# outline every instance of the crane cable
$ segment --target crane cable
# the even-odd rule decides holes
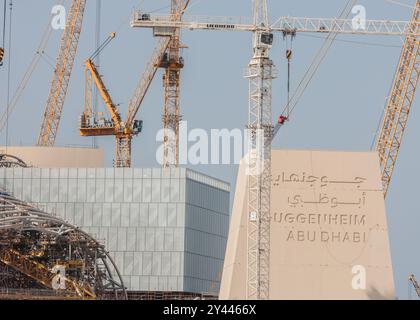
[[[290,102],[291,80],[291,62],[293,55],[293,41],[296,36],[296,32],[291,31],[293,32],[285,32],[283,33],[283,37],[286,41],[286,47],[287,45],[286,53],[286,57],[288,65],[287,76],[287,100],[286,111],[285,120],[288,120],[290,115]],[[288,39],[290,36],[290,45]]]
[[[51,24],[53,17],[52,15],[49,20],[46,28],[43,34],[39,45],[35,52],[35,53],[30,64],[22,78],[12,98],[11,99],[7,109],[3,113],[0,118],[0,133],[4,130],[7,120],[16,107],[19,100],[23,94],[24,91],[40,61],[43,56],[46,55],[48,56],[45,51],[50,39],[53,29],[51,26]],[[63,4],[65,0],[61,0],[58,4]]]
[[[294,110],[300,99],[313,79],[316,72],[325,58],[328,52],[336,38],[339,33],[331,31],[328,35],[324,43],[315,56],[312,61],[311,64],[301,80],[297,88],[294,92],[291,98],[290,98],[279,119],[284,119],[288,120],[291,114]],[[348,0],[345,6],[340,15],[340,18],[347,18],[349,15],[354,5],[356,4],[357,0]]]
[[[99,55],[108,45],[116,36],[116,32],[113,32],[109,34],[109,35],[105,40],[94,52],[89,58],[89,59],[93,61],[95,58],[99,56]]]

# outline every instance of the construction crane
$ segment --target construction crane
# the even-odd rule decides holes
[[[396,71],[392,87],[385,110],[381,130],[376,142],[376,149],[379,154],[381,169],[381,174],[384,196],[386,197],[402,142],[404,134],[415,95],[420,74],[420,42],[418,37],[420,18],[420,0],[417,0],[409,26],[409,32],[406,37],[398,65]]]
[[[125,167],[130,165],[127,156],[124,154],[127,150],[124,144],[127,139],[131,140],[132,136],[137,135],[141,132],[142,126],[142,121],[134,120],[133,125],[129,126],[123,122],[120,112],[114,103],[98,71],[97,67],[93,62],[96,56],[114,39],[116,34],[112,33],[108,38],[89,59],[85,61],[86,75],[85,110],[81,117],[80,126],[80,132],[81,136],[105,136],[114,135],[116,138],[116,167]],[[93,99],[93,84],[94,82],[111,116],[111,121],[104,118],[98,119],[94,113],[92,105]]]
[[[415,289],[416,292],[419,298],[420,298],[420,286],[417,281],[414,275],[412,273],[409,277],[409,280],[412,284]]]
[[[159,41],[131,99],[129,104],[128,113],[126,120],[122,122],[122,116],[118,109],[113,102],[111,97],[93,61],[92,57],[86,61],[86,79],[85,108],[80,120],[80,132],[81,136],[105,136],[112,135],[116,137],[116,157],[114,163],[115,167],[131,167],[132,139],[140,133],[143,126],[143,122],[135,119],[153,80],[158,68],[163,67],[168,70],[167,73],[171,77],[175,72],[175,84],[168,78],[165,87],[165,97],[168,93],[168,99],[165,99],[165,115],[173,114],[172,111],[179,114],[179,76],[181,65],[177,63],[170,57],[180,51],[179,36],[174,39],[168,34]],[[111,115],[111,119],[98,119],[96,114],[93,113],[92,102],[92,94],[93,82],[96,85],[108,110]],[[180,20],[187,8],[190,0],[178,1],[172,2],[172,7],[175,8],[173,19]],[[178,129],[178,125],[173,121],[165,122],[171,129],[173,125]],[[146,14],[142,14],[140,18],[146,20],[150,17]],[[175,87],[176,95],[172,95],[172,88]],[[168,143],[174,141],[168,139]],[[105,47],[102,45],[100,51]],[[166,60],[167,64],[163,64]]]
[[[151,28],[155,31],[165,28],[174,31],[178,28],[192,30],[244,31],[253,33],[253,56],[245,75],[250,81],[249,104],[248,142],[250,152],[248,158],[248,220],[247,259],[247,299],[269,299],[270,255],[270,205],[271,183],[271,144],[273,136],[272,111],[271,99],[272,95],[272,82],[276,74],[274,65],[269,56],[269,52],[273,43],[273,33],[278,32],[285,34],[304,32],[375,35],[392,35],[399,36],[409,34],[417,36],[417,30],[413,30],[408,22],[376,20],[365,21],[365,26],[361,28],[355,28],[353,19],[336,19],[302,18],[281,17],[273,24],[269,24],[267,0],[253,0],[253,20],[245,20],[241,18],[223,17],[216,18],[212,17],[204,18],[200,21],[190,20],[186,17],[180,21],[164,15],[148,16],[148,19],[142,19],[143,12],[135,12],[131,23],[132,27]]]
[[[163,78],[164,90],[163,126],[163,132],[164,136],[163,143],[163,167],[166,168],[172,166],[179,167],[179,134],[180,112],[180,78],[181,70],[184,66],[184,62],[180,52],[181,47],[180,38],[180,29],[175,29],[174,32],[170,32],[170,41],[167,49],[159,66],[165,69]],[[184,1],[176,0],[171,0],[171,14],[175,17],[178,7]],[[184,5],[185,9],[187,7],[190,1],[188,0]],[[162,35],[167,37],[167,32]]]
[[[54,146],[61,118],[65,100],[74,63],[81,33],[86,4],[86,0],[73,0],[72,4],[66,19],[66,25],[61,39],[61,43],[54,71],[49,95],[47,100],[41,128],[37,144],[39,146]]]

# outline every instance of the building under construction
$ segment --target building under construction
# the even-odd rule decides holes
[[[270,23],[268,0],[252,0],[252,17],[248,19],[229,17],[186,17],[192,0],[170,0],[168,14],[156,14],[137,9],[130,14],[129,28],[150,29],[158,40],[125,110],[115,103],[109,88],[117,85],[99,71],[99,55],[116,37],[115,31],[101,44],[98,37],[94,52],[85,61],[84,106],[75,128],[82,137],[113,137],[116,142],[112,169],[105,166],[104,152],[98,148],[57,148],[56,143],[88,4],[87,0],[72,0],[66,17],[37,141],[34,147],[3,147],[0,157],[0,298],[11,299],[214,299],[395,299],[395,292],[385,202],[400,150],[420,75],[420,0],[414,1],[411,18],[404,21],[386,19],[368,20],[364,17],[350,18],[357,1],[348,0],[338,16],[331,18],[281,17]],[[274,138],[290,120],[299,101],[338,35],[405,37],[401,53],[372,152],[358,153],[322,151],[271,150]],[[181,71],[189,65],[182,56],[181,32],[196,30],[211,32],[248,33],[252,42],[251,59],[245,71],[249,92],[247,133],[248,152],[239,167],[232,214],[230,210],[230,183],[180,167]],[[137,120],[146,96],[159,69],[163,69],[162,168],[133,168],[133,141],[143,131],[143,120]],[[291,91],[291,63],[293,56],[293,39],[302,32],[325,36],[324,43],[293,95]],[[287,103],[281,114],[273,115],[273,81],[278,75],[270,53],[277,33],[287,42]],[[13,97],[8,91],[7,106],[0,118],[0,131],[6,128],[6,146],[10,118],[47,46],[51,31],[50,27],[44,35],[31,63]],[[9,2],[8,10],[4,1],[3,42],[0,46],[0,62],[8,67],[8,87],[10,87],[10,43],[5,42],[6,20],[12,21],[13,1]],[[409,278],[418,293],[419,285],[413,275]]]
[[[83,168],[83,162],[78,158],[78,168],[41,168],[18,165],[11,168],[5,165],[0,171],[0,187],[10,191],[17,198],[27,202],[79,228],[101,243],[109,253],[109,257],[115,264],[130,298],[150,298],[154,295],[178,297],[217,296],[219,290],[228,230],[229,220],[230,186],[224,182],[187,169],[175,168],[168,169],[104,168]],[[70,150],[51,149],[48,154],[53,158]],[[89,159],[89,149],[85,149],[85,156]],[[32,156],[32,162],[37,164],[37,157]]]
[[[112,258],[103,245],[86,232],[55,215],[48,213],[29,203],[17,198],[3,188],[0,192],[0,297],[6,299],[127,299],[127,293],[120,274]],[[1,166],[22,168],[23,162],[18,159],[2,155]]]

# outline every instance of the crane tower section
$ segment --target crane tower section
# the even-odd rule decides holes
[[[380,162],[382,173],[382,180],[384,196],[386,196],[395,166],[407,124],[411,108],[415,95],[420,73],[420,68],[419,53],[420,45],[418,37],[420,17],[420,0],[417,0],[415,8],[408,29],[408,33],[405,40],[391,91],[384,115],[382,127],[376,145],[376,149],[379,153]]]
[[[73,0],[71,7],[66,20],[66,25],[61,40],[61,42],[49,94],[46,104],[42,125],[37,144],[39,146],[54,146],[62,114],[63,108],[76,55],[82,28],[83,20],[86,4],[86,0]]]
[[[267,30],[254,32],[254,54],[246,72],[246,77],[249,81],[249,108],[248,141],[248,212],[247,271],[247,299],[269,299],[270,242],[271,157],[271,138],[273,133],[272,118],[272,81],[275,76],[274,65],[269,56],[269,51],[273,42],[273,35],[269,30],[267,7],[266,1],[254,0],[254,26],[266,26]]]
[[[167,50],[164,55],[160,67],[165,69],[163,78],[164,94],[163,127],[164,141],[163,167],[169,167],[173,166],[177,167],[179,164],[179,134],[180,112],[180,82],[181,70],[185,65],[180,53],[180,28],[174,28]],[[181,6],[183,1],[179,0],[172,0],[171,14],[176,18],[178,9]],[[178,15],[178,19],[182,18]]]

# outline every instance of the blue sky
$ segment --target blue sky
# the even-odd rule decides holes
[[[393,37],[341,36],[337,39],[364,42],[359,44],[337,41],[300,102],[291,121],[280,133],[275,142],[276,147],[298,149],[369,150],[374,136],[399,57],[402,38]],[[219,129],[244,128],[247,122],[248,100],[248,85],[242,74],[251,56],[251,34],[244,33],[184,31],[182,39],[189,48],[182,52],[186,62],[182,77],[182,113],[190,128]],[[387,201],[389,227],[397,295],[401,298],[408,298],[408,276],[411,272],[420,274],[420,256],[416,251],[420,236],[417,227],[420,223],[420,204],[417,200],[420,172],[417,168],[420,158],[417,138],[420,134],[418,98],[414,104],[410,120]],[[149,11],[167,7],[169,0],[130,0],[118,1],[102,0],[102,38],[112,31],[117,31],[117,37],[101,55],[101,71],[115,101],[124,111],[156,42],[150,30],[130,29],[129,18],[134,7],[140,6]],[[39,65],[10,119],[9,144],[34,145],[37,139],[61,32],[54,31],[45,57]],[[41,35],[47,24],[52,6],[59,0],[14,0],[12,71],[11,85],[13,93],[27,67],[41,39]],[[84,76],[83,61],[95,51],[95,0],[88,3],[81,40],[57,141],[57,145],[91,145],[91,139],[79,137],[77,128],[79,114],[83,111],[84,93]],[[155,151],[158,146],[154,139],[161,126],[162,100],[162,75],[159,71],[138,117],[144,120],[144,133],[134,141],[133,157],[135,166],[156,167]],[[281,16],[336,17],[346,0],[301,0],[279,1],[269,0],[271,20]],[[188,14],[215,16],[251,16],[251,0],[193,0]],[[294,58],[292,68],[292,88],[296,86],[323,41],[318,36],[298,35],[294,43]],[[286,45],[281,35],[276,35],[272,57],[279,71],[279,77],[273,84],[273,114],[281,113],[286,97]],[[411,9],[386,0],[362,0],[357,3],[366,6],[368,19],[409,20]],[[235,184],[237,166],[201,165],[192,168]],[[114,156],[114,141],[111,137],[98,139],[99,146],[105,149],[107,165],[111,167]],[[0,71],[0,108],[5,109],[7,73],[4,66]],[[412,7],[414,0],[397,0]],[[6,137],[2,132],[0,138],[3,144]],[[167,8],[156,12],[167,13]],[[68,8],[70,0],[64,2]]]

